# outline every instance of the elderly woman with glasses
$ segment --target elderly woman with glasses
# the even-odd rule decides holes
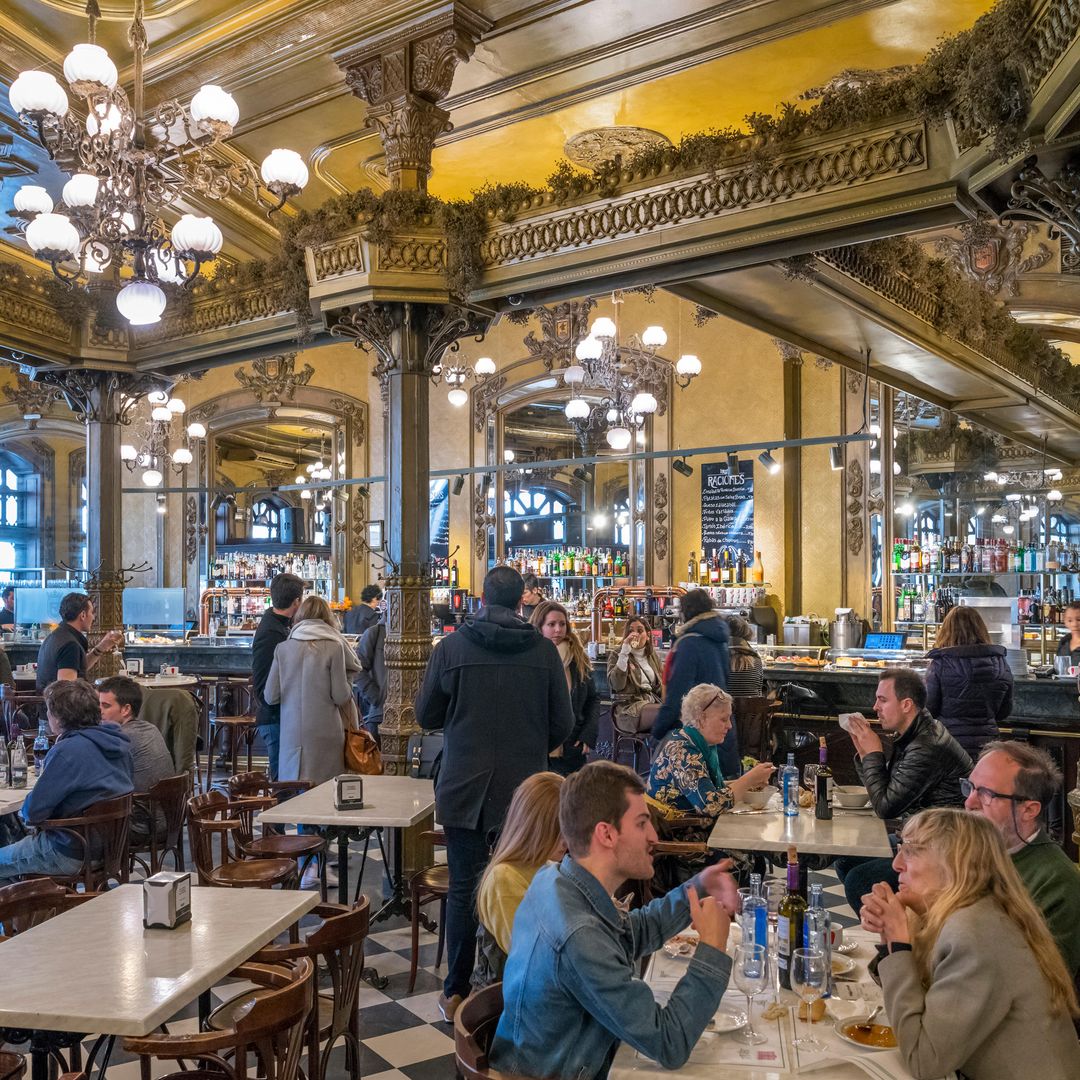
[[[711,684],[701,684],[688,691],[682,701],[680,717],[681,727],[672,732],[658,750],[652,765],[647,788],[648,801],[665,819],[672,820],[684,815],[715,817],[731,808],[745,792],[766,785],[775,767],[770,763],[760,763],[740,777],[725,777],[721,769],[717,749],[732,727],[732,697],[719,687]]]

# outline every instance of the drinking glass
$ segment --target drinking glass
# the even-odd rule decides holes
[[[814,949],[800,949],[792,951],[791,987],[807,1005],[807,1013],[805,1021],[808,1031],[811,1021],[811,1005],[824,995],[828,981],[827,961],[824,952]],[[823,1051],[825,1046],[811,1035],[796,1038],[793,1045],[811,1051]]]
[[[767,1037],[754,1031],[752,1024],[752,1008],[753,998],[768,989],[769,981],[769,970],[768,953],[766,947],[760,944],[740,945],[736,948],[733,964],[734,985],[747,997],[747,1025],[737,1034],[741,1040],[750,1044],[760,1044],[767,1041]]]
[[[752,890],[748,887],[740,887],[738,891],[740,902],[736,920],[738,925],[745,935],[745,928],[743,924],[743,913],[745,909],[746,901],[750,898]]]
[[[771,877],[763,882],[763,894],[767,901],[768,907],[767,919],[770,930],[775,933],[778,923],[778,908],[781,901],[786,892],[786,883]]]
[[[820,763],[804,764],[803,771],[803,785],[812,793],[816,791],[816,778],[820,768]]]

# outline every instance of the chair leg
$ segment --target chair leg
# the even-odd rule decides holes
[[[370,828],[366,833],[364,845],[359,871],[357,875],[353,901],[354,906],[358,901],[362,892],[363,876],[366,864],[371,836]],[[342,869],[339,865],[338,871],[340,876]]]
[[[419,890],[410,887],[411,947],[411,957],[410,978],[408,988],[408,993],[412,993],[414,989],[418,970],[419,949],[420,903]]]
[[[255,731],[253,726],[245,730],[246,753],[247,771],[252,772],[252,747]]]
[[[436,961],[435,965],[436,969],[440,968],[444,950],[447,900],[447,896],[442,896],[440,903],[440,916],[438,940]]]

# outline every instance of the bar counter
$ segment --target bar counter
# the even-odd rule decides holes
[[[250,639],[236,639],[221,645],[180,643],[158,644],[130,644],[124,646],[122,655],[127,659],[134,658],[142,659],[145,674],[152,675],[158,672],[163,664],[178,667],[183,674],[216,675],[249,675],[251,671],[251,652]],[[5,641],[4,647],[12,666],[36,662],[40,643],[21,641],[17,642]]]

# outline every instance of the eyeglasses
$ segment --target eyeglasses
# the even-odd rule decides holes
[[[974,791],[978,796],[980,802],[986,805],[997,799],[1018,803],[1030,801],[1027,796],[1016,794],[1007,794],[998,792],[986,787],[974,785],[969,778],[962,778],[959,782],[962,795],[966,800]]]

